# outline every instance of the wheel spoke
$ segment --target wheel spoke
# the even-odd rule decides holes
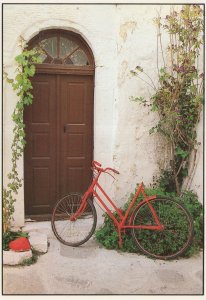
[[[76,220],[70,221],[69,217],[75,213],[79,208],[81,204],[82,199],[79,194],[70,194],[58,201],[54,209],[52,217],[52,228],[54,233],[58,240],[64,244],[72,246],[77,246],[84,243],[90,238],[94,231],[96,226],[97,217],[95,208],[92,202],[88,199],[87,207]]]
[[[165,259],[172,258],[177,256],[183,253],[187,248],[191,241],[192,237],[192,230],[193,224],[192,220],[190,216],[183,206],[170,199],[154,199],[150,201],[150,202],[156,213],[162,225],[164,225],[164,230],[160,231],[144,229],[133,229],[132,234],[138,247],[146,254],[153,257]],[[143,225],[156,224],[152,214],[148,205],[145,203],[137,209],[134,215],[133,224],[135,225],[139,224]]]

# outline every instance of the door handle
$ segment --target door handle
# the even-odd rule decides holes
[[[63,127],[63,129],[64,133],[68,132],[70,127],[70,124],[65,124]]]

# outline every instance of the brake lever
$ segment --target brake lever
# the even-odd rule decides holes
[[[103,172],[106,173],[112,177],[114,178],[115,181],[116,179],[114,176],[107,172]]]

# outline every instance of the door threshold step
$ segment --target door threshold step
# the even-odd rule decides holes
[[[46,234],[48,238],[53,238],[54,236],[51,226],[51,222],[49,221],[40,222],[28,221],[28,222],[26,221],[24,226],[22,227],[22,231],[25,232],[36,232],[44,234]]]

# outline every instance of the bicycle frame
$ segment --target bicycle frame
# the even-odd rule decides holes
[[[83,196],[81,204],[78,210],[70,217],[70,221],[75,221],[78,217],[83,212],[86,207],[87,199],[92,195],[97,198],[117,227],[119,235],[119,245],[122,246],[122,241],[121,234],[122,230],[134,228],[139,229],[160,230],[164,230],[164,226],[160,222],[154,209],[150,202],[151,200],[156,198],[156,195],[148,197],[147,196],[144,190],[143,183],[140,184],[124,216],[121,211],[114,203],[101,186],[98,182],[99,176],[109,168],[106,169],[99,171],[98,175],[94,178],[90,186]],[[146,203],[149,207],[156,223],[156,225],[131,225],[133,217],[133,213],[129,220],[128,224],[125,223],[131,210],[140,194],[142,194],[144,198],[142,201],[140,201],[136,207],[137,208]],[[114,216],[108,206],[104,202],[99,195],[96,190],[97,187],[102,193],[114,209],[120,218],[119,222],[115,216]]]

